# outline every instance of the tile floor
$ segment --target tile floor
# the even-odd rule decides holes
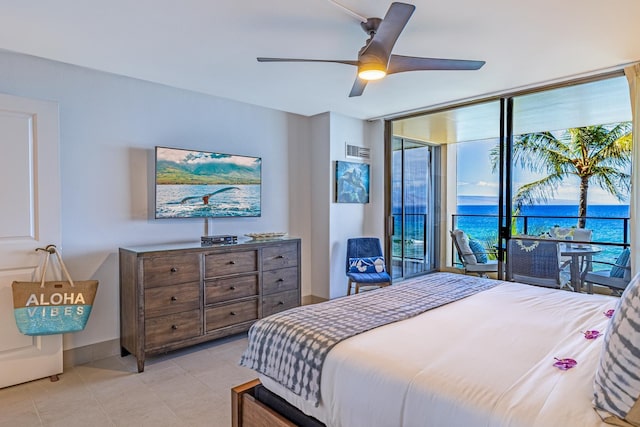
[[[57,382],[52,382],[47,378],[11,387],[0,389],[0,427],[61,426],[68,427],[83,426],[198,426],[231,427],[230,388],[255,378],[255,372],[237,365],[238,361],[246,346],[246,333],[173,352],[146,360],[144,373],[138,374],[135,359],[131,356],[123,357],[115,356],[66,370]]]

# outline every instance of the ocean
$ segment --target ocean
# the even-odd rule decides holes
[[[156,218],[185,218],[230,217],[234,216],[251,217],[261,216],[261,186],[256,184],[234,185],[196,185],[175,184],[171,185],[156,185]]]
[[[592,242],[624,243],[625,225],[628,229],[629,210],[629,205],[589,205],[587,211],[586,229],[593,229]],[[525,223],[524,217],[528,217],[526,221],[526,234],[533,235],[538,235],[547,231],[554,226],[569,227],[577,225],[578,205],[547,205],[525,207],[516,222],[516,233],[524,233]],[[463,230],[472,238],[485,242],[496,242],[498,222],[497,218],[498,210],[497,205],[458,205],[456,219],[454,226]],[[603,250],[596,258],[610,262],[614,262],[622,248],[618,246],[610,246],[602,245]]]

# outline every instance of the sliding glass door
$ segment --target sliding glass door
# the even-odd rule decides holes
[[[434,270],[460,269],[462,265],[453,247],[448,231],[459,228],[489,252],[504,249],[512,235],[546,236],[552,226],[594,229],[592,241],[602,246],[604,255],[611,259],[629,244],[629,203],[628,178],[631,168],[628,152],[621,149],[617,155],[602,147],[626,147],[625,132],[629,129],[630,107],[627,82],[623,75],[617,74],[534,91],[523,92],[391,121],[388,139],[387,213],[392,220],[387,227],[387,250],[393,253],[393,278],[406,277]],[[612,170],[595,177],[588,165],[598,165],[599,170]],[[504,253],[488,256],[504,262]]]
[[[433,241],[434,231],[434,203],[433,166],[437,148],[423,143],[403,138],[393,138],[392,145],[392,170],[391,177],[392,183],[391,200],[392,204],[391,221],[392,259],[391,272],[394,279],[410,277],[434,270],[435,266],[435,257]]]

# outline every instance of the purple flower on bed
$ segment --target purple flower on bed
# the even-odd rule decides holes
[[[585,338],[590,340],[598,338],[601,334],[600,331],[596,330],[588,330],[583,333]]]
[[[614,309],[610,309],[605,312],[604,313],[605,316],[609,318],[611,318],[613,315],[615,311]]]
[[[557,359],[559,358],[553,358],[557,361],[552,365],[562,370],[567,370],[577,365],[577,361],[573,359],[569,358]]]

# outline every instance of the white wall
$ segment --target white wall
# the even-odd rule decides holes
[[[377,121],[367,122],[363,122],[365,139],[364,144],[371,149],[370,156],[371,172],[370,183],[371,187],[370,192],[370,203],[365,206],[364,227],[364,234],[371,236],[377,236],[384,242],[385,224],[385,208],[384,169],[385,161],[384,157],[385,153],[384,146],[384,123],[381,119]]]
[[[294,236],[303,236],[301,250],[303,259],[302,278],[302,296],[320,295],[312,291],[312,268],[310,264],[312,249],[311,227],[312,219],[312,194],[311,157],[311,119],[304,120],[297,116],[291,116],[289,122],[289,144],[288,163],[290,180],[289,191],[289,233]]]
[[[151,205],[153,198],[154,149],[155,145],[214,151],[262,157],[262,216],[258,218],[215,219],[210,221],[210,234],[243,234],[251,232],[284,231],[303,239],[302,294],[326,298],[344,295],[346,291],[344,264],[346,237],[368,234],[383,236],[383,172],[374,170],[383,160],[382,122],[371,123],[330,113],[304,117],[34,57],[0,51],[0,92],[30,98],[51,100],[59,103],[62,198],[62,253],[73,278],[97,279],[101,284],[85,331],[64,335],[65,350],[117,339],[119,335],[119,294],[118,247],[170,242],[198,241],[204,230],[204,220],[185,219],[154,220]],[[372,148],[371,202],[366,205],[346,205],[333,203],[335,160],[344,160],[344,142]]]
[[[306,127],[307,118],[218,98],[27,56],[0,51],[0,92],[26,97],[57,101],[60,109],[62,206],[62,252],[72,276],[78,279],[96,278],[100,283],[91,317],[84,332],[65,335],[65,349],[119,338],[118,247],[163,242],[198,241],[204,230],[204,220],[155,220],[149,206],[152,199],[154,145],[217,151],[263,157],[262,214],[261,218],[217,219],[211,221],[210,234],[242,234],[257,231],[289,231],[289,215],[296,216],[295,231],[305,233],[305,209],[299,217],[290,211],[289,147],[296,144],[298,138],[308,139]],[[306,283],[304,293],[311,287]]]
[[[330,279],[329,298],[334,298],[345,295],[347,291],[346,264],[346,243],[348,238],[366,236],[379,237],[383,242],[384,232],[384,184],[383,168],[376,169],[383,165],[384,153],[384,139],[382,122],[369,123],[331,112],[330,119],[330,149],[331,169],[329,179],[330,185],[329,204],[330,208],[329,235],[328,249],[330,256],[329,262],[332,267]],[[335,164],[337,160],[344,161],[370,163],[370,202],[366,204],[335,203]],[[345,148],[347,144],[371,148],[371,161],[363,161],[346,157]]]
[[[311,177],[309,184],[311,229],[309,233],[312,243],[310,256],[311,294],[328,299],[347,295],[347,280],[345,272],[346,252],[346,242],[349,237],[370,236],[384,237],[384,175],[383,171],[384,157],[384,136],[383,121],[371,122],[371,123],[333,113],[324,113],[311,118],[310,129],[310,162],[304,166],[309,168],[301,172]],[[355,204],[335,203],[335,164],[336,160],[347,161],[360,161],[346,158],[345,151],[345,143],[371,148],[370,204]]]
[[[310,234],[312,243],[311,256],[312,294],[318,297],[329,299],[330,273],[331,267],[329,254],[330,218],[331,172],[332,168],[330,154],[330,113],[325,113],[311,117],[311,127],[310,168],[307,173],[311,176],[310,194],[311,200],[311,220],[312,228]]]

